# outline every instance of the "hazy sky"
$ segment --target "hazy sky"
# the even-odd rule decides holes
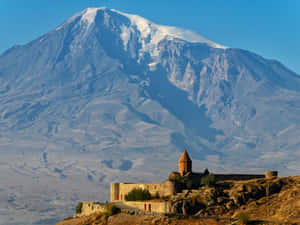
[[[0,54],[15,44],[24,44],[55,28],[65,20],[74,14],[88,7],[98,7],[105,6],[129,13],[138,14],[160,24],[176,26],[194,30],[211,40],[218,43],[229,47],[247,49],[263,56],[264,57],[278,60],[300,75],[300,0],[184,0],[82,0],[0,0],[0,26],[1,30],[0,39]]]

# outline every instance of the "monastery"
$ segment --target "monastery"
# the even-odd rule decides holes
[[[185,149],[178,162],[178,171],[171,173],[167,181],[158,183],[111,183],[110,192],[110,201],[116,204],[120,207],[127,208],[147,213],[172,214],[172,199],[176,198],[176,196],[188,191],[199,190],[201,187],[201,180],[210,174],[207,169],[202,173],[192,171],[192,161],[187,151]],[[215,182],[227,180],[246,180],[262,178],[273,178],[278,176],[277,171],[268,171],[264,174],[213,174],[214,180]],[[126,201],[125,198],[128,193],[135,188],[148,190],[151,196],[159,196],[159,199],[143,201]],[[104,205],[99,203],[87,202],[83,202],[80,215],[79,213],[74,216],[89,215],[96,212],[102,212],[104,209]]]
[[[143,201],[125,201],[125,197],[129,192],[135,188],[139,188],[148,190],[152,196],[159,195],[161,199],[166,199],[171,197],[181,192],[185,189],[187,189],[186,185],[182,184],[182,182],[178,182],[179,178],[185,180],[185,184],[189,183],[191,189],[198,189],[201,185],[201,178],[209,174],[208,169],[202,173],[192,171],[192,161],[187,151],[185,149],[183,153],[178,161],[178,171],[171,173],[167,181],[158,183],[111,183],[110,198],[111,202],[121,202],[129,206],[141,209],[148,211],[163,213],[169,213],[170,209],[168,201],[159,202]],[[247,180],[251,179],[277,177],[277,171],[268,171],[264,174],[213,174],[215,181],[234,180]]]

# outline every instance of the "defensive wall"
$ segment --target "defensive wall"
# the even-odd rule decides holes
[[[125,195],[127,195],[132,189],[136,188],[140,188],[146,190],[148,190],[152,196],[156,195],[156,193],[158,193],[160,197],[166,197],[171,196],[176,193],[175,192],[175,188],[174,183],[170,181],[165,181],[167,182],[153,183],[143,183],[139,184],[119,183],[111,183],[111,189],[110,194],[111,192],[110,199],[112,201],[124,201],[125,199]]]
[[[171,213],[171,203],[168,201],[162,201],[158,202],[150,201],[124,201],[123,204],[130,207],[146,211],[147,212],[153,213],[166,214]]]
[[[217,181],[234,180],[238,181],[239,180],[244,180],[257,179],[264,178],[269,179],[271,178],[278,177],[278,172],[276,171],[266,171],[265,174],[214,174],[214,176],[216,180]]]
[[[265,178],[265,175],[261,174],[214,174],[215,180],[217,181],[234,180],[247,180],[254,179]]]
[[[74,217],[86,216],[96,213],[103,212],[104,210],[104,205],[100,204],[101,203],[89,202],[82,202],[81,213],[76,213]]]

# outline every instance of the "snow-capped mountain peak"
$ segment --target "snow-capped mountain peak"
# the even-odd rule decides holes
[[[126,16],[131,22],[131,26],[136,26],[142,35],[142,36],[146,38],[149,36],[153,37],[151,43],[156,44],[158,43],[162,40],[167,37],[174,38],[176,38],[184,40],[188,42],[197,43],[205,43],[209,45],[210,47],[227,49],[227,47],[221,45],[209,40],[197,33],[193,31],[188,30],[172,26],[169,26],[159,25],[138,15],[129,14],[125,13],[112,9],[111,11],[118,13],[118,14]]]
[[[88,26],[94,22],[95,20],[95,18],[99,9],[100,8],[86,8],[88,9],[84,10],[84,12],[81,18],[81,20],[87,22]],[[104,9],[106,8],[102,8],[100,9]]]
[[[75,19],[80,17],[80,24],[84,24],[87,30],[94,23],[97,15],[100,11],[104,12],[105,17],[104,20],[108,20],[111,18],[113,18],[115,13],[124,17],[129,20],[129,24],[127,23],[122,24],[120,28],[122,32],[121,32],[120,36],[123,41],[124,49],[127,50],[128,43],[134,32],[138,32],[139,41],[143,48],[140,51],[140,56],[144,52],[149,52],[151,56],[155,56],[159,53],[156,47],[159,42],[165,39],[180,39],[188,42],[197,43],[205,43],[211,47],[216,48],[226,49],[227,47],[221,45],[209,40],[201,35],[193,31],[171,26],[159,25],[153,22],[138,15],[124,13],[114,9],[109,9],[105,7],[101,7],[99,8],[88,8],[79,13],[72,17],[63,24],[57,28],[57,30],[61,29],[64,25],[69,24],[75,20]]]

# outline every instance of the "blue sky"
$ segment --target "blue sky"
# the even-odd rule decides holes
[[[105,6],[129,13],[138,14],[160,24],[176,26],[194,30],[213,41],[226,46],[245,49],[252,51],[264,57],[278,60],[300,75],[300,0],[189,0],[185,1],[181,0],[0,0],[0,26],[1,30],[0,41],[0,54],[15,44],[24,44],[55,28],[65,20],[74,14],[88,7],[96,7]]]

